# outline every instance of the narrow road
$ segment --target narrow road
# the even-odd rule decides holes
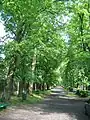
[[[6,114],[0,115],[0,120],[90,120],[90,118],[88,118],[88,117],[84,115],[84,102],[79,100],[71,99],[69,99],[65,97],[66,93],[64,92],[63,88],[59,87],[57,88],[56,88],[52,90],[52,94],[43,101],[38,104],[30,105],[26,106],[25,104],[25,106],[21,106],[10,108],[4,113]]]

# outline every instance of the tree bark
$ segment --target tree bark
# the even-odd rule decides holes
[[[36,91],[36,83],[33,83],[33,91]]]
[[[43,81],[42,88],[43,92],[45,89],[45,83]]]
[[[46,86],[47,84],[47,90],[50,90],[50,86],[47,82]]]
[[[34,71],[35,71],[35,67],[36,67],[36,48],[34,52],[33,60],[32,60],[32,79],[34,78]],[[35,84],[33,82],[31,83],[31,88],[32,89],[31,92],[33,91],[33,85]],[[32,80],[33,81],[33,80]]]

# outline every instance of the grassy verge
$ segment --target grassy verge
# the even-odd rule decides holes
[[[50,93],[50,89],[49,91],[39,91],[33,92],[33,94],[32,95],[28,95],[26,100],[22,101],[22,97],[13,96],[11,99],[10,103],[13,107],[14,104],[15,106],[29,104],[34,104],[39,102],[43,100],[46,96],[50,95],[51,91]]]
[[[73,92],[67,92],[67,95],[65,96],[70,97],[83,98],[90,98],[90,92],[89,92],[87,97],[81,97],[78,95],[77,95]]]
[[[71,92],[68,92],[66,96],[69,97],[78,97],[75,93]]]

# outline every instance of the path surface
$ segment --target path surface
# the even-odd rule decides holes
[[[0,120],[90,120],[90,118],[88,118],[88,117],[84,115],[84,102],[79,100],[75,100],[66,98],[65,97],[66,94],[62,88],[58,87],[58,88],[53,89],[53,93],[42,102],[38,104],[31,105],[25,106],[14,107],[10,108],[4,112],[5,113],[0,115]]]

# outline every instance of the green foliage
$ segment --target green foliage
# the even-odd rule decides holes
[[[81,97],[88,97],[88,91],[86,90],[77,90],[76,93],[78,95]]]
[[[12,36],[13,40],[4,44],[4,47],[0,47],[2,50],[0,48],[0,53],[5,55],[5,59],[0,58],[0,82],[4,88],[3,84],[9,84],[10,80],[13,75],[13,79],[16,84],[19,82],[28,83],[35,83],[44,84],[44,83],[50,86],[53,86],[59,83],[63,84],[67,89],[70,85],[70,91],[72,87],[80,87],[82,86],[87,87],[90,83],[90,39],[89,41],[90,35],[90,30],[89,26],[90,22],[90,12],[88,7],[89,5],[88,1],[83,0],[62,2],[64,1],[55,2],[52,0],[25,0],[27,1],[21,0],[5,0],[3,2],[2,1],[3,9],[1,13],[2,20],[4,21],[5,29],[7,33],[10,33],[10,39]],[[85,94],[83,93],[81,92],[81,94]]]
[[[34,104],[40,102],[42,100],[44,100],[42,99],[48,95],[50,95],[50,91],[37,91],[39,92],[36,91],[35,93],[35,90],[31,96],[29,95],[27,96],[27,100],[23,101],[22,102],[22,98],[20,97],[13,96],[11,99],[11,105],[15,105],[18,106],[24,104],[22,105]]]
[[[5,58],[7,65],[11,64],[11,71],[12,73],[14,68],[15,69],[14,73],[14,77],[15,81],[19,81],[32,82],[42,83],[44,82],[51,85],[58,83],[57,79],[58,75],[57,76],[56,70],[61,62],[62,61],[62,57],[65,52],[64,53],[65,48],[65,44],[59,33],[57,24],[59,24],[59,22],[56,18],[58,13],[58,5],[54,4],[52,0],[44,0],[40,1],[32,0],[21,1],[15,0],[14,1],[10,0],[5,0],[7,1],[3,1],[3,6],[2,19],[4,22],[6,29],[6,31],[11,33],[13,38],[13,41],[6,44],[5,47]],[[34,66],[35,68],[32,72],[32,68],[33,60],[34,56],[36,56],[35,60],[36,62]],[[64,11],[64,4],[62,4],[62,8]]]
[[[14,96],[14,97],[11,98],[11,105],[13,106],[14,105],[18,106],[23,104],[24,105],[32,104],[37,103],[42,100],[41,97],[37,96],[28,96],[27,100],[26,100],[22,102],[22,98]]]
[[[73,88],[71,87],[68,88],[70,92],[73,92]]]
[[[7,73],[6,62],[3,56],[3,45],[0,50],[1,50],[0,53],[1,54],[0,59],[0,91],[3,90],[6,84],[6,75]]]
[[[63,83],[67,88],[68,86],[75,87],[82,86],[86,86],[90,83],[89,76],[90,62],[90,57],[89,42],[88,40],[90,32],[89,28],[89,24],[90,20],[88,7],[89,3],[88,1],[82,0],[84,1],[78,0],[80,1],[75,1],[70,4],[70,7],[68,3],[69,10],[68,17],[70,14],[70,18],[69,21],[67,25],[66,31],[69,36],[68,46],[67,59],[67,63],[64,70],[63,75]],[[71,11],[70,9],[71,7]]]
[[[80,90],[78,89],[77,88],[76,95],[80,95]]]

